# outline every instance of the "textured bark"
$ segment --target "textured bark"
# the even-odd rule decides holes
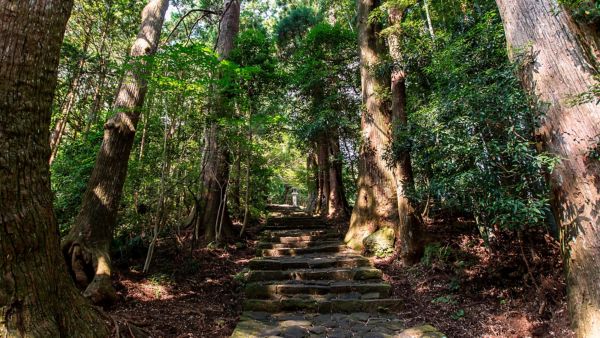
[[[407,195],[410,190],[414,188],[414,181],[410,153],[407,149],[398,155],[397,162],[394,167],[397,192],[397,198],[399,221],[396,231],[396,245],[397,253],[404,264],[412,264],[418,261],[422,249],[420,246],[420,223],[414,206]],[[391,98],[392,124],[394,128],[407,126],[408,122],[407,108],[406,75],[402,67],[402,58],[399,38],[397,34],[393,34],[388,37],[388,42],[390,55],[394,63],[391,76]],[[404,13],[396,9],[391,9],[389,15],[391,25],[400,25]]]
[[[554,0],[497,0],[504,25],[511,59],[520,63],[523,86],[537,99],[541,122],[538,134],[546,149],[562,160],[551,175],[553,209],[561,227],[561,236],[565,257],[568,287],[568,302],[578,337],[595,337],[600,335],[600,178],[600,165],[597,158],[590,156],[591,150],[598,149],[600,130],[600,107],[594,103],[572,103],[572,97],[589,90],[595,83],[591,63],[581,43],[582,37],[578,28]]]
[[[85,290],[84,295],[96,303],[110,303],[117,298],[111,283],[111,268],[109,250],[117,220],[117,213],[127,172],[128,162],[133,144],[140,111],[143,105],[147,88],[145,77],[147,73],[146,66],[138,58],[154,54],[157,48],[165,15],[169,2],[168,0],[151,0],[143,10],[141,28],[131,51],[135,63],[133,69],[125,74],[114,105],[118,113],[105,123],[103,143],[97,156],[96,163],[84,195],[81,209],[70,232],[63,241],[63,252],[68,266],[77,284]]]
[[[231,192],[232,198],[233,208],[235,217],[238,218],[241,213],[242,204],[241,203],[241,193],[242,171],[242,156],[241,141],[237,147],[235,159],[235,173],[233,185],[232,194]]]
[[[318,169],[316,160],[315,156],[311,151],[307,157],[307,168],[308,174],[307,181],[307,185],[309,188],[309,194],[307,203],[307,207],[306,211],[310,214],[314,214],[317,208],[318,197],[319,193],[319,184]]]
[[[246,158],[247,162],[245,176],[246,187],[244,205],[244,213],[242,225],[242,228],[240,232],[240,237],[243,235],[248,225],[250,213],[249,207],[250,205],[250,197],[252,190],[251,173],[252,159],[253,154],[252,150],[253,140],[253,134],[251,124],[248,130],[248,143],[250,146]],[[250,120],[252,115],[250,114]]]
[[[356,249],[363,249],[363,239],[378,229],[388,227],[395,229],[398,223],[398,215],[396,189],[394,173],[384,159],[385,152],[391,142],[392,122],[390,104],[376,93],[390,87],[389,77],[376,75],[372,68],[378,65],[387,51],[384,41],[380,36],[381,26],[377,23],[369,21],[369,14],[381,4],[379,0],[359,0],[359,37],[363,102],[365,107],[362,113],[361,125],[363,141],[360,151],[359,168],[358,194],[350,223],[350,227],[345,239],[349,247]]]
[[[317,145],[317,161],[319,177],[320,187],[320,198],[318,201],[319,205],[318,209],[319,213],[322,217],[327,217],[329,214],[330,183],[329,174],[329,143],[327,137],[321,137]]]
[[[108,329],[100,314],[87,303],[70,280],[59,250],[58,226],[53,212],[48,159],[50,155],[49,135],[52,100],[56,86],[60,50],[65,28],[72,6],[72,1],[61,0],[17,1],[0,0],[0,258],[0,337],[108,337]]]
[[[205,140],[201,181],[202,183],[202,189],[200,197],[200,207],[198,211],[199,214],[196,221],[199,222],[197,227],[204,229],[205,240],[209,242],[220,240],[224,237],[229,238],[232,233],[232,222],[226,204],[226,197],[229,175],[229,154],[226,148],[222,146],[217,123],[211,125],[205,134]],[[222,229],[223,233],[219,234],[218,228]]]
[[[198,221],[204,228],[205,237],[206,241],[221,240],[220,236],[230,237],[232,233],[232,224],[227,206],[227,192],[230,170],[229,162],[230,156],[228,149],[224,144],[224,133],[220,131],[220,126],[213,118],[209,123],[205,137],[205,144],[201,182],[202,188],[200,199],[200,207]],[[219,29],[219,35],[217,43],[217,52],[221,60],[227,59],[233,49],[235,39],[239,31],[240,19],[240,0],[224,0],[224,12]],[[227,99],[223,93],[218,93],[216,100],[216,117],[223,117],[229,115],[231,109],[227,105]],[[225,233],[221,234],[218,229],[219,228]]]
[[[328,140],[328,173],[329,187],[328,210],[327,219],[346,220],[349,218],[349,211],[350,209],[345,194],[342,173],[342,162],[338,137],[330,137]]]

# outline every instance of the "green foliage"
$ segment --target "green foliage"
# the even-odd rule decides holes
[[[74,140],[66,140],[61,148],[58,156],[52,167],[52,189],[55,193],[54,202],[54,207],[61,234],[65,234],[69,229],[78,213],[82,198],[87,186],[87,182],[92,172],[96,159],[96,155],[102,140],[102,132],[90,132]]]
[[[142,63],[149,65],[147,102],[141,112],[114,240],[122,255],[137,255],[148,241],[149,228],[161,217],[158,206],[161,194],[165,196],[165,223],[161,235],[179,230],[195,202],[202,165],[206,126],[218,122],[220,145],[228,150],[231,169],[229,198],[230,208],[239,219],[246,201],[254,219],[264,214],[267,201],[284,202],[291,186],[300,190],[301,196],[307,196],[314,182],[306,167],[306,156],[323,137],[338,137],[341,143],[341,159],[347,198],[355,198],[361,108],[359,63],[354,0],[246,1],[242,18],[242,28],[229,59],[221,61],[213,49],[218,31],[216,18],[191,15],[162,43],[157,55],[131,63],[126,54],[139,26],[139,14],[146,1],[78,1],[64,41],[53,124],[67,117],[66,133],[51,171],[57,217],[64,234],[77,214],[102,136],[104,120],[115,112],[110,108],[123,72]],[[533,132],[539,122],[517,80],[514,68],[507,60],[504,32],[494,1],[453,0],[424,2],[412,0],[388,0],[370,17],[384,27],[381,37],[399,36],[401,59],[386,58],[371,71],[389,75],[391,68],[407,72],[409,125],[395,128],[388,158],[392,163],[408,150],[411,154],[416,188],[409,193],[418,206],[433,205],[430,217],[450,213],[475,219],[483,233],[493,226],[510,229],[543,225],[548,211],[548,190],[543,177],[558,161],[546,153],[536,153]],[[170,32],[189,9],[201,7],[221,11],[222,1],[213,0],[176,2],[164,32]],[[599,5],[587,0],[562,0],[562,4],[581,22],[596,23]],[[438,244],[427,247],[423,264],[446,263],[453,250]],[[402,10],[403,21],[393,26],[389,25],[389,10]],[[591,101],[597,98],[596,87],[573,100]],[[379,88],[378,95],[389,99],[389,88]],[[590,159],[600,158],[599,149],[590,149]],[[71,96],[75,98],[68,116],[64,112]],[[249,185],[245,179],[246,168],[250,171]],[[250,190],[248,202],[243,192]],[[429,27],[427,13],[433,21]]]
[[[310,28],[317,24],[321,20],[313,10],[313,9],[306,7],[300,7],[292,10],[282,19],[278,23],[275,29],[275,33],[277,37],[277,42],[279,46],[283,48],[290,47],[296,47],[302,37],[308,32]]]
[[[423,256],[421,260],[421,263],[426,266],[431,267],[434,263],[442,265],[448,264],[449,259],[453,253],[452,249],[448,246],[444,246],[440,243],[433,243],[426,246],[425,247]]]
[[[457,303],[453,296],[449,295],[445,296],[441,296],[432,300],[431,302],[434,303],[444,304],[448,304],[452,305],[457,304]]]
[[[429,56],[419,53],[419,58],[408,57],[410,126],[397,130],[392,152],[398,156],[407,149],[411,150],[416,180],[415,200],[424,201],[431,198],[439,211],[450,211],[473,216],[482,226],[490,227],[494,225],[512,229],[544,224],[548,206],[548,193],[542,173],[551,171],[556,162],[554,157],[536,151],[532,136],[537,120],[506,56],[505,39],[499,15],[490,2],[491,9],[459,25],[460,35],[453,31],[439,31],[435,44],[418,43],[416,37],[407,38],[407,48],[411,49],[416,45],[432,49]],[[428,35],[422,34],[421,40],[431,40]]]
[[[571,14],[574,18],[580,22],[588,24],[596,24],[600,23],[600,3],[595,0],[559,0],[559,3],[563,5]]]
[[[452,314],[451,318],[455,320],[458,320],[464,317],[465,315],[466,314],[464,309],[459,309],[453,314]]]

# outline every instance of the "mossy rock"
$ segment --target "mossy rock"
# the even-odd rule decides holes
[[[363,241],[364,247],[367,252],[376,254],[386,252],[393,250],[394,246],[395,238],[395,231],[391,228],[382,228],[367,237]]]

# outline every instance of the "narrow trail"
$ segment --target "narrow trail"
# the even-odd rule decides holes
[[[389,298],[390,286],[382,280],[382,272],[374,267],[369,260],[358,252],[348,249],[344,244],[339,230],[328,226],[321,219],[308,216],[300,211],[284,207],[273,209],[274,216],[263,229],[258,248],[258,257],[251,261],[245,292],[244,312],[232,336],[236,338],[267,337],[299,338],[304,337],[362,337],[366,338],[387,337],[423,337],[440,338],[445,336],[429,325],[409,329],[392,313],[402,305],[399,300]]]

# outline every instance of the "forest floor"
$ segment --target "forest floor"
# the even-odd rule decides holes
[[[570,329],[566,301],[566,288],[558,243],[542,230],[525,232],[521,243],[514,234],[497,231],[490,239],[489,246],[485,245],[478,231],[468,222],[446,222],[439,220],[428,225],[429,240],[426,246],[424,259],[416,266],[406,269],[393,262],[380,261],[376,266],[384,270],[385,278],[393,287],[393,297],[403,300],[405,310],[398,314],[410,326],[428,322],[450,337],[575,337]]]
[[[498,232],[486,247],[477,232],[468,223],[439,221],[428,225],[430,234],[424,260],[414,267],[404,268],[397,263],[384,260],[374,260],[377,267],[384,271],[384,277],[393,287],[393,297],[401,300],[404,305],[398,315],[409,327],[429,323],[451,337],[575,337],[569,328],[566,304],[566,291],[557,244],[541,230],[524,233],[522,247],[513,236]],[[255,236],[251,233],[246,240],[222,249],[197,249],[192,252],[189,247],[180,250],[174,239],[161,242],[150,274],[141,274],[142,257],[116,260],[115,285],[119,294],[119,301],[106,311],[120,321],[125,320],[149,332],[154,337],[230,337],[242,311],[243,295],[242,281],[238,277],[255,253]]]

